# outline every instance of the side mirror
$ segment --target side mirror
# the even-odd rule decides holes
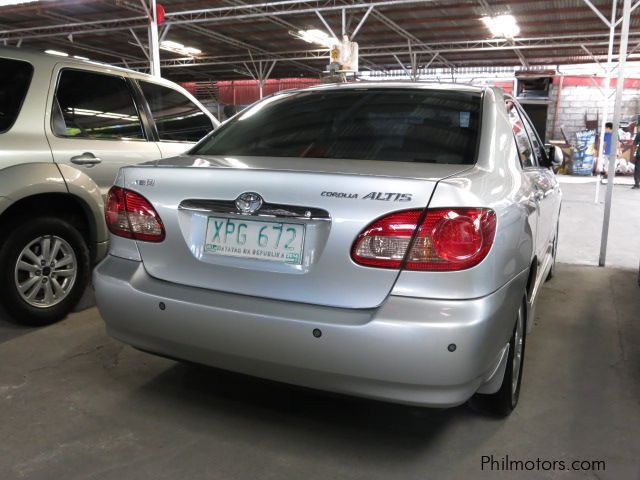
[[[548,148],[548,157],[550,164],[548,167],[555,169],[559,168],[562,164],[564,160],[564,155],[560,147],[551,144]]]

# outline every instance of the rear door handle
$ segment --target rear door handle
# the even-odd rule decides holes
[[[70,161],[75,164],[84,166],[91,167],[97,164],[101,163],[102,160],[90,152],[84,152],[83,154],[71,157]]]

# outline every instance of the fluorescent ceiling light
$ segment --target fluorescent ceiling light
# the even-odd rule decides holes
[[[68,55],[67,53],[54,50],[45,50],[45,53],[64,57],[68,57]]]
[[[39,0],[0,0],[0,7],[23,4],[24,3],[31,3]]]
[[[163,40],[160,44],[160,46],[168,48],[179,49],[184,49],[184,45],[180,43],[168,40]]]
[[[518,35],[521,32],[515,18],[511,15],[506,14],[493,17],[482,17],[481,19],[489,29],[494,37],[499,37],[511,39]]]
[[[301,39],[309,43],[314,43],[325,44],[330,37],[327,33],[321,30],[317,29],[310,29],[308,30],[299,30],[298,33]]]
[[[89,58],[82,56],[74,55],[73,58],[81,60],[89,60]]]
[[[202,54],[202,50],[192,47],[186,46],[180,43],[173,41],[165,40],[160,43],[160,48],[164,50],[169,51],[180,54],[191,56]]]
[[[308,29],[306,30],[299,30],[296,32],[290,32],[293,36],[302,40],[308,43],[314,43],[323,46],[330,48],[339,42],[334,38],[325,32],[321,30],[317,29]]]

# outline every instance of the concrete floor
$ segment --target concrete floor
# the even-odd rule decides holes
[[[597,204],[595,200],[596,179],[592,177],[579,177],[559,176],[563,193],[563,201],[560,226],[560,234],[558,252],[558,260],[565,263],[591,265],[598,265],[603,221],[606,185],[601,185]],[[614,188],[606,263],[609,266],[638,269],[640,262],[640,190],[631,190],[632,179],[628,177],[616,177]]]
[[[444,411],[412,408],[320,393],[200,367],[186,365],[144,354],[108,338],[97,310],[91,307],[91,294],[82,301],[86,309],[53,326],[40,329],[25,328],[7,322],[0,311],[0,479],[154,479],[364,479],[557,478],[640,479],[640,300],[636,257],[634,270],[560,264],[555,278],[544,286],[537,311],[536,327],[528,340],[522,396],[517,410],[506,420],[487,418],[466,406]],[[548,471],[514,472],[482,470],[482,457],[491,455],[498,461],[507,455],[513,460],[605,461],[605,471],[591,472]],[[565,186],[560,255],[569,258],[573,250],[562,243],[585,237],[587,221],[573,218],[585,211],[580,202],[592,189],[574,185]],[[638,213],[634,225],[614,226],[614,241],[638,241],[639,236],[618,238],[620,230],[628,233],[638,226]],[[640,206],[629,196],[629,206]]]
[[[640,301],[636,271],[560,265],[556,277],[543,288],[535,327],[527,346],[522,401],[508,420],[488,419],[465,406],[445,411],[411,408],[314,392],[154,357],[124,346],[107,337],[95,307],[74,314],[61,323],[42,329],[28,329],[0,324],[3,335],[0,347],[0,479],[117,479],[338,479],[514,478],[518,473],[481,470],[482,455],[521,460],[605,460],[605,472],[530,472],[525,478],[585,478],[640,479]]]

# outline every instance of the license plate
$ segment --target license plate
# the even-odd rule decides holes
[[[279,222],[248,220],[237,218],[209,217],[205,237],[204,250],[207,254],[257,259],[290,264],[301,264],[305,231],[305,225]]]

